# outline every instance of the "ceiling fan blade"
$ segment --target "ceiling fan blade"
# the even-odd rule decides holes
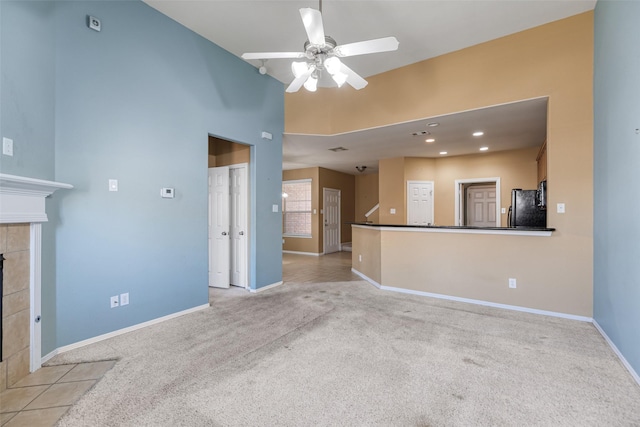
[[[301,8],[300,11],[304,26],[307,33],[308,39],[311,44],[322,46],[325,44],[325,36],[321,12],[317,10],[309,8]]]
[[[342,62],[340,70],[341,72],[347,75],[346,82],[350,85],[355,89],[358,90],[362,89],[367,86],[368,82],[363,78],[343,63]]]
[[[305,54],[302,52],[265,52],[263,53],[244,53],[241,57],[246,60],[259,59],[287,59],[304,58]]]
[[[333,50],[334,54],[339,57],[345,57],[359,55],[382,52],[393,51],[398,49],[399,41],[394,37],[385,37],[387,38],[382,38],[336,46]]]
[[[306,81],[315,69],[315,67],[309,67],[309,69],[303,74],[293,80],[291,84],[287,87],[286,92],[290,93],[297,92],[302,86]]]

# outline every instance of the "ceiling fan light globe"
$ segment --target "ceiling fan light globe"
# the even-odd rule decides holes
[[[308,64],[305,62],[298,62],[294,61],[291,66],[294,77],[298,78],[299,77],[305,74],[308,70]]]
[[[335,82],[339,88],[345,83],[348,77],[345,73],[340,72],[336,72],[338,73],[332,74],[332,77]]]
[[[304,84],[305,89],[306,89],[311,92],[315,92],[317,89],[317,87],[318,79],[312,76],[307,79],[307,80]]]
[[[335,74],[339,73],[342,65],[341,61],[336,57],[335,56],[329,58],[325,60],[324,64],[325,68],[332,76]]]

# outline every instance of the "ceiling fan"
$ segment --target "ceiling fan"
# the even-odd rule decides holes
[[[304,52],[281,52],[243,53],[242,58],[246,60],[259,59],[305,59],[301,61],[292,61],[292,71],[295,78],[287,88],[286,92],[297,92],[303,85],[308,90],[314,92],[317,88],[318,81],[323,71],[327,71],[335,83],[340,87],[346,82],[358,91],[368,85],[367,81],[343,63],[339,58],[398,50],[399,41],[394,37],[388,37],[340,45],[331,37],[325,35],[322,18],[322,0],[319,0],[319,10],[308,8],[301,8],[300,13],[308,38],[304,45]]]

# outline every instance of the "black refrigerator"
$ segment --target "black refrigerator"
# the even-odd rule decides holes
[[[522,228],[546,228],[546,210],[538,207],[538,190],[533,190],[512,189],[511,206],[509,209],[509,227]]]

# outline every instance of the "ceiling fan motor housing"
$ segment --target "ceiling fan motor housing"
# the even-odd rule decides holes
[[[325,36],[325,43],[321,46],[317,45],[313,45],[310,41],[306,41],[304,45],[304,49],[306,54],[309,59],[313,58],[316,54],[327,54],[334,49],[337,45],[336,41],[330,36]]]

